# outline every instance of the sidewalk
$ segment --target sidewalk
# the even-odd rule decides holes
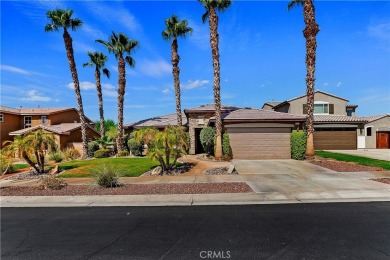
[[[202,205],[228,205],[251,204],[271,204],[304,203],[349,202],[390,201],[390,185],[369,180],[373,178],[390,177],[390,172],[386,171],[381,172],[335,173],[331,172],[295,174],[251,174],[229,175],[161,176],[155,176],[128,178],[121,178],[122,183],[127,184],[178,183],[202,183],[225,182],[245,182],[253,189],[253,193],[190,194],[152,195],[134,195],[74,196],[37,196],[25,197],[1,196],[1,207],[75,207],[98,206],[179,206]],[[10,181],[4,180],[0,182],[0,187],[15,186],[37,186],[37,180]],[[93,183],[93,178],[67,178],[66,182],[70,185],[83,185]]]

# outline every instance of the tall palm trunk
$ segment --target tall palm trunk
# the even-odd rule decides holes
[[[212,58],[214,73],[214,97],[215,109],[216,131],[216,145],[215,158],[219,160],[222,156],[222,141],[221,137],[222,133],[221,108],[220,89],[220,73],[219,50],[219,45],[218,22],[218,17],[214,8],[210,8],[209,13],[210,38],[212,54]]]
[[[126,81],[125,74],[126,76],[125,65],[125,61],[122,54],[119,55],[118,64],[118,130],[116,142],[117,144],[117,152],[119,153],[124,149],[123,136],[123,112],[124,100]]]
[[[315,74],[316,51],[317,44],[316,41],[316,36],[319,31],[319,27],[315,20],[315,8],[313,4],[312,0],[306,0],[303,7],[304,21],[306,26],[303,32],[304,36],[306,40],[306,59],[307,73],[306,77],[307,93],[307,99],[308,113],[306,122],[307,134],[307,139],[306,156],[310,157],[314,155],[314,140],[313,136],[314,130],[314,118],[313,114],[314,108],[314,91],[315,79],[314,72]]]
[[[100,123],[100,133],[102,139],[105,135],[104,120],[103,101],[101,84],[100,80],[100,76],[101,76],[99,68],[96,65],[95,74],[95,78],[97,91],[99,107]]]
[[[172,71],[174,79],[174,85],[176,102],[177,122],[178,126],[182,126],[181,103],[180,96],[180,78],[179,80],[180,69],[178,65],[180,60],[180,56],[178,54],[178,44],[176,35],[173,39],[171,46],[171,53]]]
[[[82,159],[86,158],[87,157],[87,153],[88,145],[86,133],[86,125],[83,108],[82,100],[79,83],[76,67],[76,64],[74,58],[74,54],[72,44],[72,39],[68,32],[66,28],[64,28],[63,38],[64,38],[66,53],[67,51],[67,56],[72,76],[78,107],[78,112],[80,119],[81,124],[82,142],[82,149],[83,147],[82,155]]]

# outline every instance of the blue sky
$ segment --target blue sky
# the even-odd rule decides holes
[[[92,119],[98,119],[97,95],[95,90],[93,68],[83,68],[82,64],[88,61],[87,51],[107,52],[102,45],[95,43],[96,39],[108,40],[111,31],[122,32],[140,42],[140,47],[133,55],[137,66],[133,69],[127,68],[127,84],[125,100],[125,123],[163,114],[175,113],[175,106],[170,57],[170,43],[165,41],[161,37],[165,19],[176,13],[180,19],[187,19],[194,33],[185,39],[179,39],[179,45],[182,91],[182,108],[192,107],[213,102],[212,84],[213,80],[208,24],[203,24],[201,20],[204,8],[196,1],[19,1],[1,1],[1,105],[16,107],[77,107],[61,32],[45,33],[43,28],[48,22],[45,11],[57,8],[69,8],[75,11],[74,16],[84,22],[83,27],[77,31],[71,32],[85,111],[86,115]],[[282,101],[305,93],[305,41],[302,34],[304,26],[301,7],[287,12],[287,1],[235,1],[227,11],[220,14],[221,94],[223,104],[260,108],[266,100]],[[318,35],[316,88],[349,99],[351,104],[358,104],[357,115],[365,115],[390,113],[390,1],[316,1],[316,18],[321,30]],[[107,65],[111,72],[111,79],[103,78],[105,117],[116,120],[117,116],[117,62],[112,54],[108,54],[109,58]]]

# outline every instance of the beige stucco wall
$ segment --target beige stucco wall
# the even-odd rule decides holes
[[[189,154],[195,154],[196,152],[196,142],[195,129],[198,128],[203,128],[208,126],[211,117],[214,116],[214,113],[191,113],[187,115],[189,130],[188,128],[190,139],[190,145]],[[199,124],[198,118],[199,119],[203,119],[203,124]]]
[[[334,104],[334,115],[347,115],[346,113],[346,109],[347,101],[342,99],[337,98],[321,93],[316,92],[314,96],[315,101],[320,101],[329,102],[329,104]],[[303,104],[307,104],[307,99],[305,95],[304,97],[291,101],[290,102],[290,106],[288,112],[288,113],[295,114],[303,114]],[[279,111],[282,112],[286,112],[284,111]]]
[[[19,120],[19,116],[17,115],[4,112],[0,112],[3,116],[3,122],[0,122],[0,144],[2,148],[3,146],[2,144],[6,141],[13,141],[14,137],[15,136],[10,136],[9,133],[20,129]]]
[[[380,119],[366,124],[364,127],[365,129],[364,133],[366,137],[365,140],[365,148],[369,149],[373,149],[376,148],[376,135],[378,128],[386,128],[390,129],[390,116],[386,116],[386,117]],[[371,136],[367,136],[367,132],[366,130],[370,125],[372,128],[372,134]]]

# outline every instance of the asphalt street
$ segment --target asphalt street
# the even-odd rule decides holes
[[[230,206],[153,207],[29,208],[1,208],[1,259],[390,259],[390,202],[376,202],[370,203],[302,204]]]

